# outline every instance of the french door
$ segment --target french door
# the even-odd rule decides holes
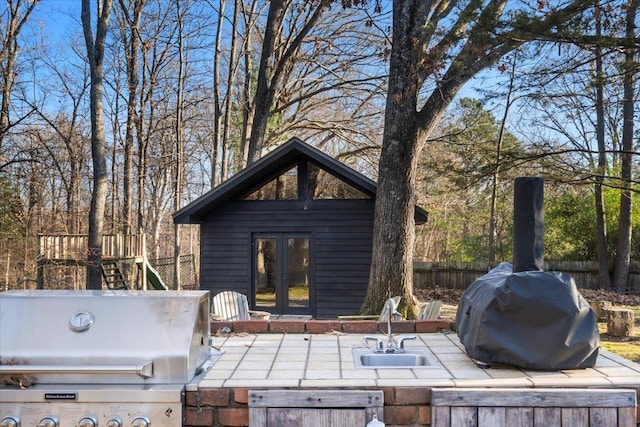
[[[311,233],[254,233],[252,240],[253,256],[253,301],[256,309],[268,311],[274,314],[313,314],[313,306],[312,299],[313,287],[311,239]]]

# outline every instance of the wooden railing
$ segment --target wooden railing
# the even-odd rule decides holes
[[[70,234],[66,235],[39,235],[39,255],[42,260],[76,260],[81,261],[87,259],[88,249],[88,235],[84,234]],[[143,256],[145,252],[145,234],[137,235],[108,234],[103,236],[102,245],[102,258],[133,258]]]

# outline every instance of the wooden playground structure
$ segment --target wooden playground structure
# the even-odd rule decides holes
[[[148,285],[151,285],[151,289],[168,290],[168,288],[158,273],[151,265],[146,256],[146,238],[144,234],[104,234],[102,244],[102,269],[103,283],[109,289],[148,289]],[[38,236],[37,289],[44,289],[45,275],[45,268],[49,265],[75,267],[86,266],[88,250],[88,234],[74,234],[48,235],[42,234]],[[140,286],[135,286],[133,282],[138,282]],[[135,275],[136,279],[132,280]]]

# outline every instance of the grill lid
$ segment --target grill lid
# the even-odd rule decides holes
[[[209,291],[80,291],[34,290],[30,291],[12,291],[0,293],[0,374],[20,374],[37,377],[36,383],[62,384],[67,383],[168,384],[189,382],[210,356]]]

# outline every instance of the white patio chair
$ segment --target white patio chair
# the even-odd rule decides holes
[[[443,302],[438,300],[433,300],[423,305],[420,309],[418,316],[418,320],[434,320],[439,318],[443,304]]]
[[[389,307],[387,303],[385,302],[383,309],[381,311],[380,315],[378,319],[378,322],[386,322],[389,316]],[[401,296],[396,296],[392,298],[394,302],[394,306],[396,310],[402,298]],[[390,320],[394,320],[393,316]]]
[[[215,317],[225,321],[250,320],[253,318],[268,318],[269,314],[268,312],[250,310],[249,307],[246,295],[233,291],[222,291],[214,296],[212,303],[212,311]]]

